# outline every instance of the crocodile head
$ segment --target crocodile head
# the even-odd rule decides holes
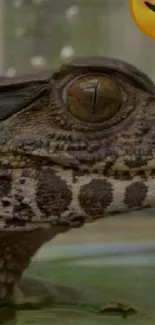
[[[12,252],[14,246],[18,252],[15,267],[20,263],[18,275],[27,265],[30,258],[41,244],[57,233],[110,214],[123,212],[153,206],[155,201],[155,86],[149,78],[134,67],[122,61],[106,58],[85,58],[75,60],[57,70],[34,76],[8,79],[0,78],[0,230],[0,254],[2,248]]]

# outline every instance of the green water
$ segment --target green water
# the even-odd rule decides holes
[[[38,279],[39,278],[46,279],[54,284],[51,298],[41,300],[37,303],[33,296],[30,303],[25,302],[19,306],[12,306],[1,309],[1,315],[0,324],[16,324],[20,325],[33,324],[61,324],[65,325],[72,324],[111,324],[109,325],[118,324],[134,324],[145,325],[154,324],[155,318],[155,301],[154,297],[155,287],[155,269],[151,266],[126,267],[125,265],[112,267],[104,266],[93,266],[93,264],[88,266],[76,265],[75,260],[72,262],[71,258],[65,260],[45,261],[33,262],[30,266],[25,275]],[[105,307],[107,303],[109,307],[117,304],[121,303],[122,308],[132,307],[134,312],[130,314],[124,314],[123,309],[115,311],[108,310],[108,316],[105,312]]]

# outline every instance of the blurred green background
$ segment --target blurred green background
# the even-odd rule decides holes
[[[0,73],[10,75],[25,73],[52,67],[56,67],[76,56],[104,55],[121,58],[134,64],[146,72],[155,80],[155,64],[154,60],[155,46],[155,42],[143,35],[137,28],[132,20],[129,10],[129,0],[0,0]]]

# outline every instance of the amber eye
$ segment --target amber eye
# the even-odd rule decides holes
[[[69,111],[76,117],[84,121],[91,122],[102,122],[107,120],[113,117],[119,109],[121,104],[121,92],[119,86],[110,78],[104,75],[91,74],[89,75],[84,75],[69,85],[65,100]]]

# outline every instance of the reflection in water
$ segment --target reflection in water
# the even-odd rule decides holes
[[[37,274],[56,283],[61,283],[61,285],[56,284],[52,286],[47,285],[49,297],[45,297],[41,300],[41,292],[43,297],[43,289],[38,281],[39,291],[36,286],[36,297],[32,295],[35,292],[33,284],[32,280],[27,279],[21,287],[24,293],[25,299],[20,305],[12,306],[5,308],[1,314],[1,323],[8,324],[20,324],[24,325],[28,323],[39,324],[61,324],[62,322],[67,325],[70,322],[77,325],[79,321],[83,324],[88,321],[92,324],[114,324],[115,322],[124,325],[127,318],[129,324],[153,324],[153,320],[155,316],[154,312],[154,291],[155,287],[154,268],[148,267],[138,268],[140,267],[110,267],[106,268],[102,267],[93,268],[84,266],[67,265],[65,261],[53,262],[34,263],[29,271],[29,274]],[[29,295],[25,295],[26,290]]]

